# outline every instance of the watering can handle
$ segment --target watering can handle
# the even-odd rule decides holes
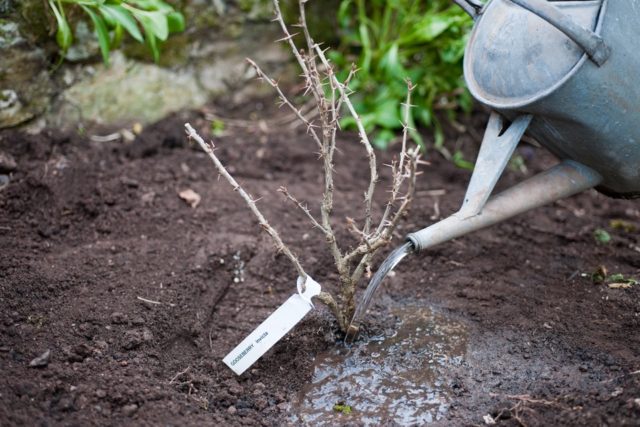
[[[578,25],[574,21],[555,6],[550,3],[546,0],[508,0],[530,11],[554,26],[561,31],[583,49],[591,59],[595,63],[599,66],[603,65],[610,55],[610,49],[601,37],[593,32]]]
[[[584,28],[577,24],[559,9],[546,0],[507,0],[533,13],[549,23],[561,31],[583,49],[595,64],[601,66],[606,62],[610,55],[610,49],[605,43],[603,39],[592,31]],[[475,20],[481,15],[484,5],[477,0],[452,0],[458,5]]]
[[[475,20],[481,13],[482,9],[484,5],[477,0],[452,0],[460,7]]]

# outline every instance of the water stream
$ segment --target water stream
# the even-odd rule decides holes
[[[403,259],[409,254],[413,252],[414,248],[412,242],[408,242],[393,251],[383,262],[370,281],[360,302],[357,307],[346,333],[345,342],[352,343],[358,336],[360,325],[366,312],[377,289],[389,272]]]
[[[442,419],[448,411],[451,394],[449,383],[452,377],[452,369],[461,364],[466,351],[468,331],[464,324],[423,307],[400,307],[391,311],[397,322],[384,335],[369,337],[368,342],[359,342],[353,346],[338,346],[316,357],[312,382],[302,392],[293,408],[295,414],[291,420],[294,424],[331,425],[343,425],[350,422],[359,425],[377,425],[391,423],[398,425],[424,424]]]

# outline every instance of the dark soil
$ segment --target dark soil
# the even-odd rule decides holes
[[[279,425],[291,422],[296,396],[312,378],[314,356],[337,344],[335,325],[324,308],[315,311],[242,377],[236,377],[222,362],[222,357],[295,290],[295,272],[256,225],[240,198],[214,172],[208,158],[185,142],[182,125],[187,119],[206,132],[207,124],[196,112],[176,115],[144,130],[134,142],[94,143],[84,136],[46,131],[36,136],[10,131],[0,134],[0,152],[11,153],[18,163],[8,186],[0,192],[0,381],[0,425]],[[406,259],[379,292],[368,327],[373,329],[388,316],[385,306],[421,303],[468,324],[471,331],[465,361],[448,381],[456,396],[442,425],[484,424],[483,416],[490,414],[502,425],[640,425],[640,284],[623,290],[592,282],[590,274],[600,266],[628,277],[640,276],[640,202],[613,200],[591,191]],[[331,289],[337,278],[321,236],[275,191],[281,184],[315,208],[321,181],[318,158],[303,131],[256,120],[232,127],[217,142],[220,156],[250,192],[316,280]],[[441,218],[457,210],[470,174],[433,154],[419,179],[419,193],[413,209],[398,231],[400,236],[434,222],[438,203]],[[337,223],[347,216],[357,219],[368,174],[361,147],[350,136],[341,146],[337,169]],[[468,121],[469,133],[447,135],[472,155],[486,119],[480,114]],[[532,175],[555,162],[542,150],[525,145],[520,150]],[[188,188],[203,196],[200,205],[192,209],[177,195]],[[597,228],[607,229],[613,238],[609,244],[597,244],[593,234]],[[377,195],[377,212],[381,210],[389,180],[386,170]],[[521,172],[508,171],[499,186],[504,187],[525,178]],[[628,231],[610,227],[610,220],[624,220]],[[29,363],[47,351],[51,354],[34,367]],[[358,425],[357,410],[350,419]],[[350,242],[344,229],[339,237]],[[379,154],[388,163],[391,154]]]

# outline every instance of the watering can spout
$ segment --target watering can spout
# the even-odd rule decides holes
[[[478,214],[468,217],[463,210],[439,222],[407,236],[416,251],[422,250],[495,224],[532,209],[575,194],[596,186],[602,181],[601,175],[595,171],[575,161],[567,160],[489,199]]]

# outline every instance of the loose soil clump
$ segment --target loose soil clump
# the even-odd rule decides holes
[[[84,136],[47,130],[36,136],[9,130],[0,135],[0,152],[10,154],[17,165],[0,196],[0,359],[5,374],[0,382],[0,425],[73,424],[279,425],[297,422],[295,401],[314,376],[314,359],[342,344],[325,309],[315,311],[242,377],[236,377],[222,362],[223,356],[295,291],[295,273],[258,228],[241,199],[217,178],[205,155],[188,145],[182,129],[187,119],[206,131],[207,124],[198,112],[176,114],[146,129],[132,142],[94,143]],[[463,359],[447,374],[448,408],[434,422],[443,425],[481,424],[489,420],[505,425],[637,425],[640,418],[640,284],[620,289],[594,283],[589,274],[604,265],[609,273],[640,277],[640,203],[614,200],[590,191],[406,259],[380,289],[366,324],[363,339],[391,329],[397,323],[388,307],[423,306],[466,325],[469,330]],[[257,200],[262,210],[318,282],[331,289],[338,280],[322,238],[276,191],[282,184],[316,210],[322,185],[317,155],[303,130],[276,129],[266,117],[266,126],[233,126],[217,141],[218,155]],[[433,154],[420,177],[412,213],[400,224],[399,238],[457,210],[470,174]],[[368,177],[367,163],[355,141],[343,141],[336,157],[336,218],[346,218],[361,204]],[[541,150],[527,145],[520,149],[531,175],[548,167],[556,161]],[[465,134],[447,133],[468,148],[478,142],[486,116],[470,117]],[[380,215],[390,182],[388,171],[382,171],[376,214]],[[504,188],[526,177],[520,172],[508,171],[499,185]],[[177,195],[190,189],[202,197],[194,208]],[[344,424],[362,424],[355,407],[340,416]],[[594,238],[595,229],[607,229],[613,240],[601,245]],[[350,239],[346,225],[339,225],[342,241]]]

